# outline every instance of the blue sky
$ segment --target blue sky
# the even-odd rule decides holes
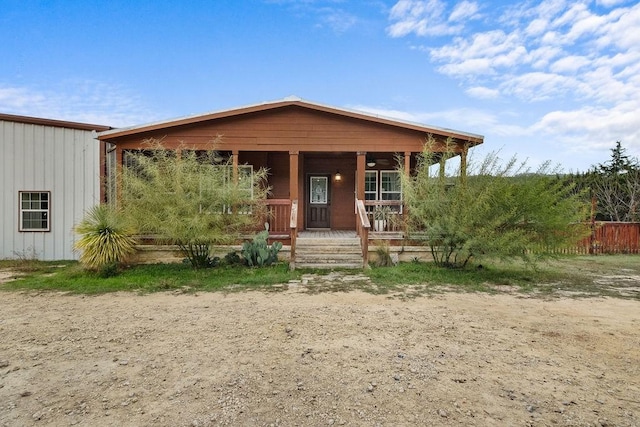
[[[547,159],[568,171],[587,170],[591,165],[607,161],[616,141],[621,140],[629,155],[640,157],[640,4],[635,1],[613,0],[577,1],[552,0],[531,2],[411,0],[274,0],[194,1],[0,0],[0,112],[108,125],[120,127],[270,101],[294,95],[313,102],[371,112],[410,121],[485,135],[485,143],[473,156],[497,150],[504,159],[516,155],[534,167]]]

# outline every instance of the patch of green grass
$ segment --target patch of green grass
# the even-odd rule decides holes
[[[184,264],[160,264],[140,265],[125,269],[115,276],[103,278],[96,273],[86,271],[78,263],[70,262],[63,267],[44,268],[21,276],[16,280],[5,283],[0,289],[19,290],[57,291],[84,294],[96,294],[121,291],[132,291],[146,293],[162,291],[179,290],[186,292],[193,291],[240,290],[262,288],[285,283],[292,279],[299,277],[299,273],[289,271],[286,263],[262,268],[249,268],[242,266],[223,266],[210,269],[195,270]]]
[[[120,272],[115,276],[105,278],[85,270],[75,261],[42,262],[33,260],[0,261],[0,268],[15,271],[18,279],[0,285],[0,290],[21,290],[54,291],[84,294],[96,294],[120,291],[147,293],[163,291],[193,292],[198,291],[215,291],[232,292],[254,289],[273,291],[288,289],[288,282],[306,275],[318,276],[301,289],[309,293],[362,291],[377,294],[387,294],[402,298],[448,292],[518,293],[545,297],[562,296],[609,296],[623,298],[640,299],[640,255],[603,256],[566,256],[539,263],[534,267],[520,262],[493,261],[460,269],[439,268],[432,263],[416,262],[404,263],[391,267],[374,267],[369,270],[355,272],[351,270],[331,273],[325,270],[289,270],[286,263],[260,268],[226,265],[210,269],[195,270],[185,264],[158,264],[133,266]]]
[[[506,262],[494,261],[462,269],[450,269],[438,267],[431,263],[418,262],[402,263],[397,266],[388,268],[372,268],[368,274],[374,284],[380,288],[385,288],[390,292],[402,292],[412,295],[439,293],[444,291],[483,292],[491,293],[512,292],[535,294],[546,296],[560,295],[593,296],[609,296],[640,299],[640,258],[636,255],[616,255],[612,256],[566,256],[538,263],[534,266],[518,262]]]

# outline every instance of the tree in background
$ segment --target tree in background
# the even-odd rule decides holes
[[[234,243],[243,232],[254,231],[265,216],[266,205],[260,202],[266,198],[268,190],[265,184],[266,169],[255,171],[249,167],[240,167],[234,172],[231,160],[222,158],[215,150],[215,140],[204,150],[194,151],[181,146],[177,151],[166,149],[159,140],[149,140],[144,142],[148,149],[140,152],[126,153],[127,157],[122,172],[122,193],[120,199],[123,210],[132,219],[140,234],[153,235],[163,243],[177,245],[194,268],[212,266],[211,245]]]
[[[597,205],[597,218],[610,221],[632,222],[640,220],[640,215],[638,203],[640,202],[640,163],[637,158],[629,158],[620,141],[617,141],[615,148],[611,149],[611,159],[607,162],[595,166],[581,178],[584,182],[591,190],[591,194]]]
[[[468,177],[462,179],[459,168],[454,172],[435,170],[431,167],[437,160],[433,151],[434,140],[430,139],[419,159],[415,173],[411,177],[403,173],[403,193],[408,212],[407,226],[409,234],[423,236],[436,264],[448,267],[465,267],[470,260],[486,257],[508,259],[516,257],[531,261],[533,254],[539,257],[548,254],[548,250],[575,244],[590,231],[584,222],[588,215],[588,206],[567,180],[559,178],[547,163],[533,173],[515,158],[503,164],[494,152],[477,165],[470,161],[467,167]],[[442,154],[447,158],[453,156],[452,145],[447,143],[448,151]]]

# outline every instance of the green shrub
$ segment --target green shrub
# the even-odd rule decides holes
[[[240,236],[255,228],[266,214],[266,204],[259,201],[266,198],[269,188],[266,181],[267,171],[263,168],[257,170],[242,168],[217,153],[215,147],[221,138],[217,137],[212,141],[201,146],[197,152],[183,144],[175,150],[164,146],[162,140],[152,139],[143,141],[146,151],[127,153],[127,166],[122,168],[120,177],[122,184],[121,201],[123,209],[141,234],[155,235],[157,242],[178,246],[194,269],[214,267],[215,261],[211,256],[212,246],[234,244]]]
[[[242,248],[242,255],[248,265],[261,267],[270,265],[276,263],[278,259],[278,253],[282,247],[282,242],[274,242],[270,247],[267,242],[269,234],[267,230],[264,230],[256,235],[251,242],[244,242]]]
[[[225,264],[233,266],[234,265],[239,265],[243,264],[243,260],[238,254],[236,251],[231,251],[225,255],[224,260]]]
[[[462,170],[462,165],[452,173],[444,167],[444,160],[456,155],[451,140],[447,141],[445,153],[436,155],[435,141],[431,137],[426,145],[413,175],[403,174],[403,195],[408,211],[407,229],[409,234],[417,236],[418,241],[429,246],[434,261],[437,265],[454,268],[464,267],[473,259],[478,260],[484,258],[514,259],[519,258],[533,262],[537,258],[553,255],[553,249],[572,246],[589,233],[585,221],[588,217],[588,208],[580,194],[575,193],[573,184],[567,182],[549,163],[545,163],[535,170],[530,170],[525,162],[521,163],[514,157],[504,163],[495,153],[488,154],[480,163],[469,162],[467,170]],[[440,170],[436,171],[430,166],[441,161]]]
[[[98,276],[101,278],[108,278],[116,276],[118,273],[118,267],[119,267],[117,262],[113,262],[107,264],[103,266],[98,269]]]
[[[375,251],[377,256],[376,262],[376,266],[381,267],[389,267],[394,265],[393,261],[391,256],[389,243],[381,241],[376,243],[376,247]]]
[[[136,239],[132,237],[134,231],[126,222],[120,212],[106,205],[98,205],[89,210],[81,222],[74,227],[74,231],[81,236],[74,246],[74,250],[81,251],[80,261],[86,268],[98,271],[107,276],[112,274],[119,264],[126,260],[128,256],[135,252]]]

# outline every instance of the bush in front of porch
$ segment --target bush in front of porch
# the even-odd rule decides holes
[[[588,207],[574,190],[574,186],[561,177],[547,162],[534,172],[514,157],[505,163],[494,153],[489,154],[478,165],[471,162],[467,165],[468,177],[461,166],[451,172],[444,167],[444,160],[456,156],[451,143],[447,143],[444,152],[438,153],[434,141],[428,141],[413,175],[402,174],[404,197],[408,213],[407,227],[409,234],[429,247],[435,263],[440,266],[457,268],[466,266],[471,259],[490,258],[514,259],[519,258],[529,261],[550,254],[549,249],[555,249],[574,244],[589,232],[585,221],[588,217]],[[432,165],[439,163],[441,168],[433,171]]]
[[[266,183],[266,170],[262,169],[245,174],[229,158],[225,159],[215,151],[215,140],[204,147],[181,146],[176,151],[165,148],[160,140],[151,139],[145,142],[146,150],[128,153],[121,175],[122,190],[119,201],[126,215],[131,218],[139,233],[154,236],[162,243],[178,246],[193,268],[207,268],[215,264],[211,258],[211,246],[235,243],[243,233],[257,229],[260,222],[265,216],[265,204],[259,202],[265,199],[269,189]]]

